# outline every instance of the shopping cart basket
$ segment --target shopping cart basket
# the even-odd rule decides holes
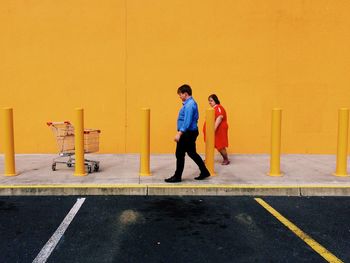
[[[57,163],[65,164],[69,167],[73,167],[75,165],[75,161],[74,157],[75,151],[74,126],[68,121],[63,122],[47,122],[47,124],[52,130],[54,134],[56,139],[59,152],[59,157],[53,159],[52,166],[52,170],[55,171]],[[100,130],[90,129],[84,129],[84,152],[88,153],[99,152],[99,138]],[[93,171],[97,172],[99,169],[99,161],[90,160],[84,159],[84,164],[86,165],[88,173],[90,173]]]

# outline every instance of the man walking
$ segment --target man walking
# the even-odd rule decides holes
[[[210,176],[210,174],[204,163],[202,159],[196,151],[196,139],[198,135],[198,128],[197,124],[199,116],[197,103],[195,101],[192,97],[192,90],[190,86],[185,84],[178,88],[177,92],[179,96],[183,103],[183,105],[179,112],[177,123],[177,133],[174,139],[177,143],[176,152],[176,169],[175,173],[172,177],[165,179],[165,182],[174,183],[181,182],[181,179],[184,168],[185,160],[185,153],[187,152],[188,156],[197,164],[200,170],[200,175],[194,179],[198,180],[202,180]]]

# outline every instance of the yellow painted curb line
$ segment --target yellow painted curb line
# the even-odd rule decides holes
[[[350,185],[236,185],[228,184],[230,185],[222,184],[199,184],[201,185],[193,184],[156,184],[84,184],[49,184],[45,185],[41,184],[35,185],[27,185],[23,184],[21,185],[0,185],[0,189],[13,188],[175,188],[194,188],[201,189],[210,188],[217,189],[221,188],[236,189],[282,189],[313,188],[318,189],[327,188],[325,189],[333,188],[350,189]]]
[[[241,188],[248,189],[282,189],[313,188],[341,188],[345,189],[349,188],[350,190],[350,185],[235,185],[229,184],[231,185],[213,184],[194,185],[188,184],[179,184],[173,185],[165,184],[156,184],[154,185],[147,185],[148,188],[228,188],[237,189]]]
[[[0,185],[0,189],[13,188],[19,188],[17,189],[26,188],[146,188],[147,186],[148,185],[132,184],[98,184],[80,185],[82,184],[77,185],[71,184],[64,184],[60,185],[60,184],[55,185],[49,184],[51,185]]]

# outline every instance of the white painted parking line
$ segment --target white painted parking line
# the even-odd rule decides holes
[[[72,221],[77,213],[84,202],[86,198],[78,198],[76,202],[57,229],[41,250],[37,256],[33,261],[33,263],[43,263],[47,261],[48,257],[49,257],[61,238]]]

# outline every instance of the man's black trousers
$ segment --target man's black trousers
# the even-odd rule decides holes
[[[185,153],[187,153],[190,158],[197,164],[200,170],[201,174],[208,174],[209,172],[206,167],[202,159],[198,153],[196,151],[196,137],[197,139],[199,133],[198,130],[194,130],[196,131],[187,131],[182,134],[180,138],[179,142],[177,142],[176,153],[176,160],[177,158],[175,176],[179,178],[181,178],[184,169],[185,159]]]

